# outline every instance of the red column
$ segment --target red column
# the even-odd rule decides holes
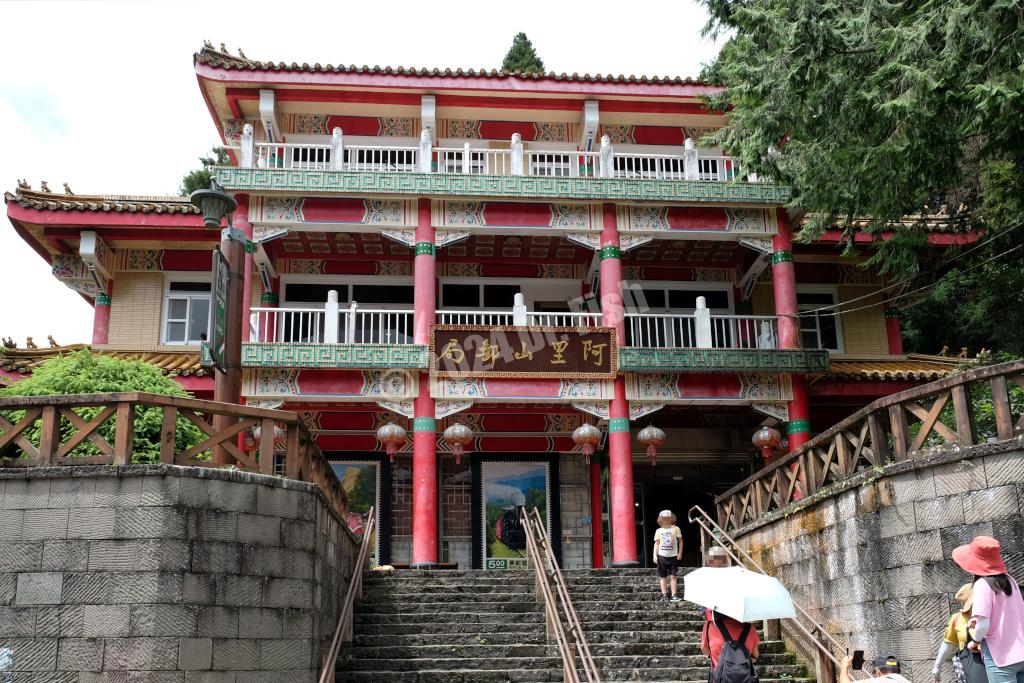
[[[97,294],[94,303],[94,316],[92,340],[92,345],[104,345],[108,343],[109,327],[111,309],[113,282],[108,282],[106,292]]]
[[[798,311],[795,272],[792,251],[792,235],[785,209],[777,209],[778,231],[773,240],[772,271],[774,297],[779,335],[779,346],[783,349],[797,349],[801,347],[799,324],[796,315]],[[788,433],[790,451],[807,442],[810,438],[809,414],[805,378],[803,374],[793,373],[792,378],[793,399],[789,402],[789,416]]]
[[[613,398],[610,403],[609,436],[608,440],[610,497],[611,501],[612,563],[614,567],[638,566],[637,557],[632,462],[628,403],[626,399],[624,376],[615,378]],[[606,203],[603,207],[603,227],[601,235],[600,264],[600,299],[604,327],[614,327],[620,344],[624,334],[624,306],[622,292],[621,254],[615,205]]]
[[[604,554],[603,543],[603,515],[601,483],[601,464],[593,460],[590,465],[590,484],[592,531],[592,568],[603,568],[603,558]]]
[[[419,391],[414,403],[413,438],[413,533],[411,567],[422,569],[436,567],[438,560],[438,496],[435,404],[430,395],[429,376],[422,372],[419,377]],[[435,270],[435,231],[432,225],[430,200],[421,198],[418,203],[418,222],[416,232],[414,271],[414,344],[429,344],[429,327],[435,320],[436,285]]]
[[[896,309],[887,305],[885,309],[886,328],[889,353],[895,355],[903,355],[903,350],[902,337],[898,313]]]

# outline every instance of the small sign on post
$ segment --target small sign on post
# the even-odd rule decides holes
[[[209,351],[214,366],[223,372],[224,368],[226,342],[228,291],[230,272],[227,261],[220,249],[214,249],[213,256],[212,289],[211,296],[212,300]]]

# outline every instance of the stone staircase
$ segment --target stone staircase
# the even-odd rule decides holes
[[[354,620],[354,642],[343,649],[338,659],[336,681],[355,683],[439,683],[554,682],[563,680],[557,646],[547,644],[542,609],[535,599],[533,572],[483,571],[454,571],[432,572],[400,571],[392,577],[366,576],[363,599],[357,605]],[[661,681],[705,683],[708,673],[708,660],[699,653],[699,615],[695,606],[684,603],[665,605],[659,602],[652,570],[578,570],[563,572],[603,681]],[[776,641],[763,646],[760,672],[762,683],[794,682],[806,677],[805,669]]]

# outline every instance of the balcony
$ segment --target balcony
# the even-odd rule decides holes
[[[517,134],[502,149],[480,148],[466,142],[462,147],[435,146],[426,130],[418,146],[364,145],[347,144],[337,128],[329,144],[255,142],[249,133],[234,150],[239,161],[238,167],[217,167],[217,179],[226,189],[238,191],[288,191],[307,194],[375,194],[435,196],[500,196],[554,199],[584,199],[680,201],[709,203],[780,204],[789,199],[789,188],[744,175],[736,158],[704,154],[690,142],[676,154],[650,154],[618,150],[604,137],[598,151],[526,149]]]

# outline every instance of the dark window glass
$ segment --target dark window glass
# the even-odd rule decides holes
[[[820,293],[798,292],[797,297],[797,301],[799,305],[811,306],[816,305],[831,305],[835,303],[833,294],[829,293]]]
[[[646,305],[648,309],[662,309],[666,307],[665,292],[660,289],[641,289],[644,300],[636,302],[640,306]]]
[[[316,303],[321,304],[326,302],[330,289],[338,292],[338,302],[348,302],[348,286],[343,284],[306,284],[294,283],[284,285],[284,300],[290,303]]]
[[[211,292],[211,286],[210,282],[176,282],[172,281],[169,288],[173,291],[184,292]]]
[[[697,297],[704,296],[706,300],[707,307],[713,309],[728,309],[729,305],[728,298],[728,294],[724,291],[676,290],[669,290],[669,307],[672,309],[695,309]]]
[[[835,315],[830,312],[823,311],[818,314],[821,343],[822,348],[835,350],[838,349],[837,333]]]
[[[511,309],[514,303],[514,296],[521,291],[518,285],[484,285],[484,302],[483,304],[485,308],[506,308]]]
[[[479,285],[475,284],[444,284],[442,287],[442,298],[444,307],[455,309],[474,309],[480,307]]]
[[[804,349],[818,349],[818,335],[816,329],[801,329],[801,344]]]
[[[414,289],[410,286],[366,285],[353,285],[353,299],[361,305],[366,304],[412,304],[414,300]]]

